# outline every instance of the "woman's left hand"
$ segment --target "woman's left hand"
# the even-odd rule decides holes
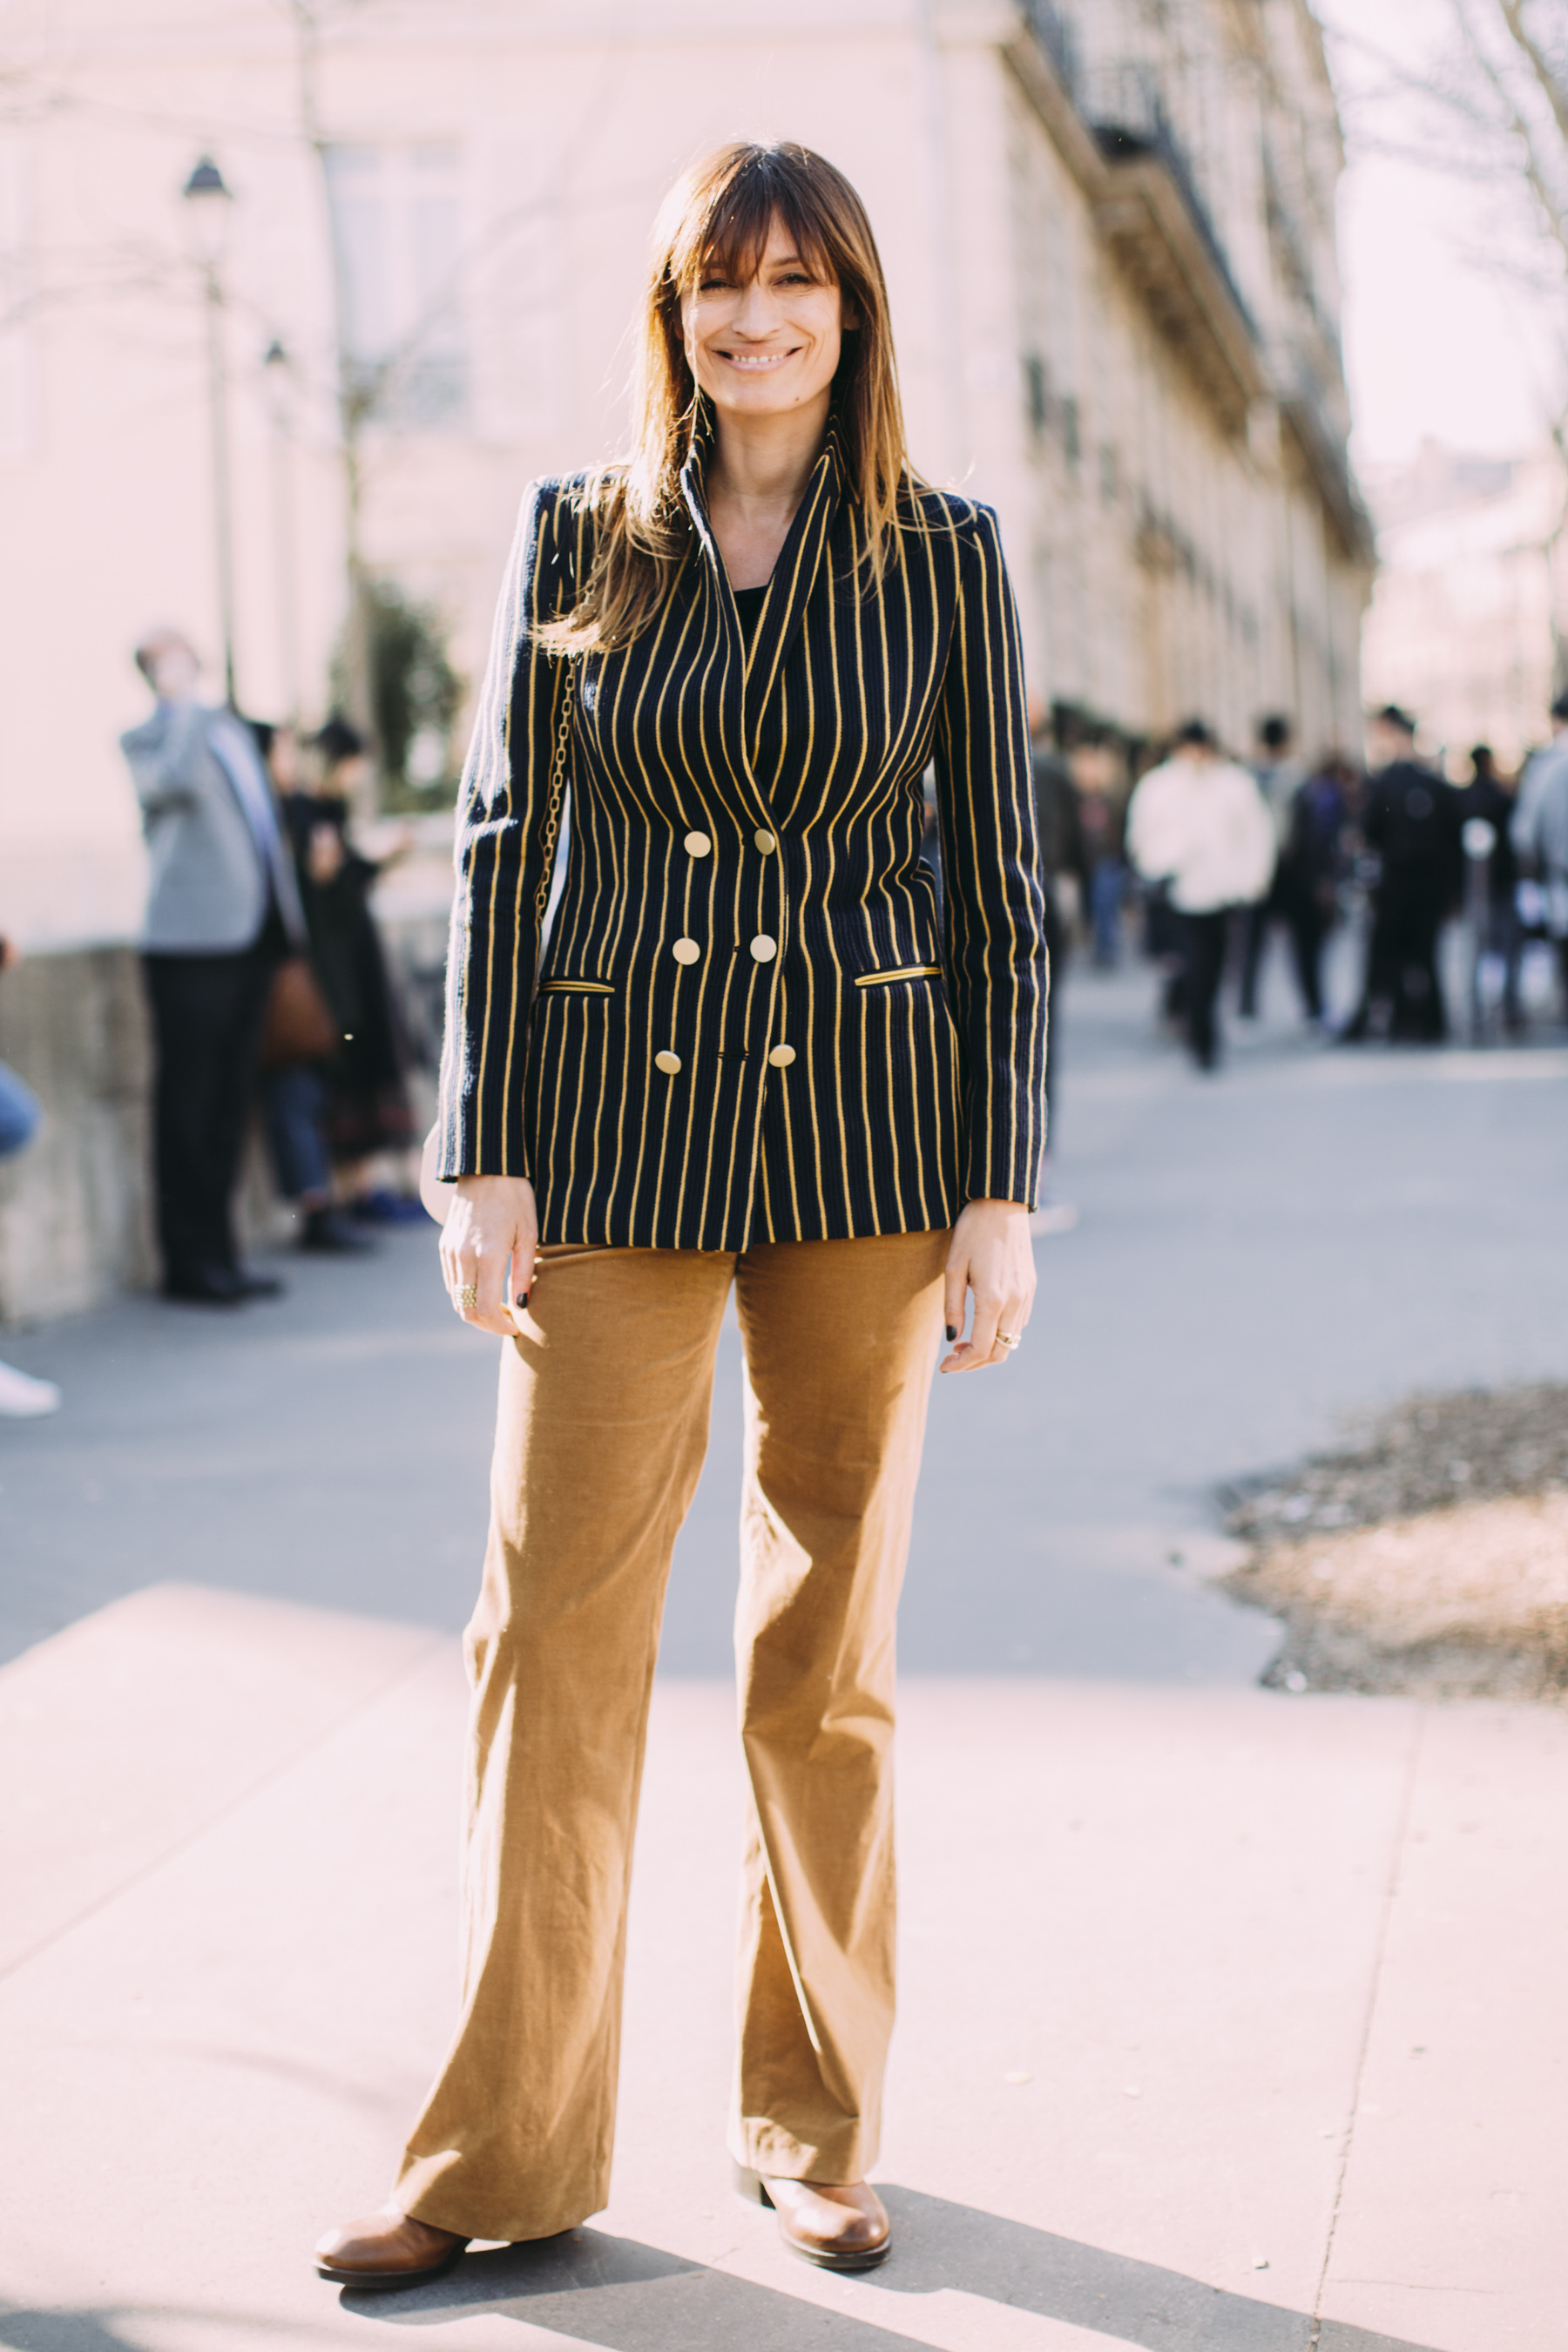
[[[971,1338],[954,1344],[939,1367],[943,1373],[978,1370],[1007,1361],[1029,1320],[1037,1281],[1026,1206],[1020,1202],[979,1199],[965,1205],[954,1227],[946,1265],[944,1297],[945,1321],[950,1342],[964,1328],[966,1290],[974,1294],[974,1319]]]

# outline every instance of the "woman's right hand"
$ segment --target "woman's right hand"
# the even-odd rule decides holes
[[[525,1302],[533,1283],[538,1235],[537,1210],[533,1188],[527,1179],[499,1176],[465,1176],[457,1181],[451,1212],[443,1230],[439,1251],[443,1276],[455,1307],[467,1324],[506,1337],[515,1337],[517,1327],[509,1311],[507,1268],[510,1259],[510,1300],[520,1306]],[[459,1302],[458,1293],[471,1285],[477,1293],[473,1305]]]

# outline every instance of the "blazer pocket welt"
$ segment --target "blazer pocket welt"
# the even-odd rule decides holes
[[[904,982],[942,977],[942,969],[941,964],[910,964],[909,965],[855,975],[855,985],[862,990]]]
[[[564,976],[547,979],[540,983],[540,993],[572,993],[600,996],[614,996],[617,992],[615,983],[586,978]]]

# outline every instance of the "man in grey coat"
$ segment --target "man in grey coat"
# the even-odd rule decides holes
[[[1568,1018],[1568,695],[1562,695],[1552,705],[1553,740],[1529,761],[1520,786],[1510,829],[1510,843],[1526,871],[1540,887],[1546,927],[1559,956],[1564,1018]]]
[[[253,735],[232,712],[196,700],[200,663],[186,638],[163,629],[136,647],[135,662],[158,698],[153,717],[121,738],[141,806],[152,869],[144,940],[144,965],[155,1040],[154,1150],[158,1226],[166,1297],[230,1307],[281,1288],[275,1280],[247,1273],[238,1260],[231,1213],[270,981],[278,963],[305,934],[291,861]]]

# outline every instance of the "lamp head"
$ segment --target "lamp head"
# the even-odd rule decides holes
[[[187,204],[198,257],[209,268],[219,258],[226,234],[229,206],[233,195],[214,159],[203,154],[194,166],[181,193]]]

